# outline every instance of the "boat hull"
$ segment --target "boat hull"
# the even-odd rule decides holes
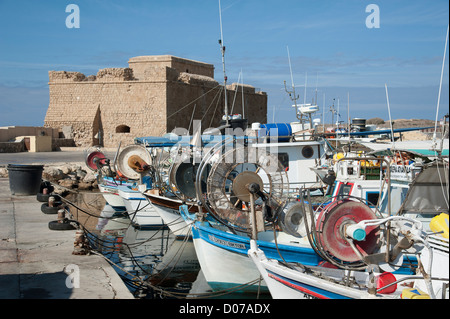
[[[99,184],[98,186],[101,193],[108,205],[112,207],[117,210],[126,210],[125,205],[122,198],[118,193],[118,192],[117,188],[110,187],[103,185]]]
[[[148,229],[158,229],[165,226],[165,222],[161,217],[156,211],[150,201],[138,191],[133,189],[128,186],[118,186],[118,195],[122,198],[128,214],[133,224],[137,227]]]
[[[372,299],[377,298],[394,299],[399,298],[399,295],[370,295],[367,291],[344,286],[316,276],[312,276],[309,272],[287,267],[272,259],[267,258],[262,250],[258,249],[253,241],[252,246],[248,253],[254,263],[267,284],[273,299]],[[342,276],[342,270],[336,269],[328,269],[325,273],[330,277],[339,277],[334,273],[338,273]],[[362,284],[368,280],[368,273],[360,272],[357,281]],[[320,267],[311,267],[316,270]]]
[[[150,201],[158,215],[162,218],[173,234],[178,237],[190,236],[190,226],[186,222],[181,215],[179,211],[179,207],[183,203],[179,200],[165,197],[148,193],[144,193],[145,197]],[[197,212],[198,208],[195,204],[189,208],[193,212]]]
[[[250,246],[250,239],[245,236],[240,236],[222,231],[209,226],[205,223],[195,222],[192,228],[192,235],[198,258],[202,268],[206,280],[213,290],[217,291],[232,288],[254,282],[252,285],[243,287],[240,291],[244,293],[269,292],[266,284],[263,280],[259,280],[260,276],[258,269],[256,268],[247,253]],[[310,265],[317,265],[321,260],[312,248],[308,247],[283,245],[284,244],[275,245],[274,243],[265,241],[258,241],[258,243],[267,254],[275,258],[281,258],[280,254],[288,261],[295,261]]]

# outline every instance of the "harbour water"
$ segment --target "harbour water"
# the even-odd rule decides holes
[[[129,217],[125,214],[115,213],[112,218],[101,218],[106,203],[101,194],[96,192],[80,192],[66,197],[68,206],[73,218],[79,221],[85,231],[92,253],[100,254],[107,259],[136,298],[141,299],[222,299],[267,299],[271,296],[252,294],[241,294],[239,290],[217,291],[213,292],[205,280],[195,251],[194,244],[190,236],[182,237],[175,237],[166,226],[153,229],[140,229],[133,226]]]

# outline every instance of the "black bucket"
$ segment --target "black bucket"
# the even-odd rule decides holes
[[[10,188],[12,195],[36,195],[39,191],[40,186],[41,182],[43,169],[43,165],[30,165],[8,164],[7,169],[8,169],[9,179]]]

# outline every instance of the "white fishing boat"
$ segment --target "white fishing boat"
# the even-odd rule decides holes
[[[396,276],[389,272],[365,271],[354,271],[343,269],[336,269],[324,267],[312,267],[301,265],[283,264],[276,260],[267,258],[263,251],[259,249],[256,241],[252,240],[248,254],[258,268],[269,288],[271,294],[274,299],[379,299],[449,299],[448,287],[449,277],[449,240],[441,236],[428,235],[418,228],[410,228],[415,234],[408,239],[411,245],[415,245],[417,251],[422,250],[422,274],[413,276]],[[371,220],[365,221],[366,224],[375,223],[380,224],[394,220],[386,219],[384,220]],[[409,218],[404,220],[409,223],[415,225]],[[405,227],[406,222],[398,227]]]
[[[139,191],[129,186],[118,186],[118,195],[122,198],[127,212],[134,227],[142,229],[160,229],[166,226],[165,222],[155,209],[151,202]]]
[[[397,299],[424,298],[449,298],[448,286],[449,276],[448,181],[442,178],[448,170],[448,163],[436,161],[425,166],[423,171],[414,178],[396,216],[374,216],[369,206],[362,206],[349,197],[330,204],[317,214],[313,221],[308,226],[312,246],[327,263],[321,267],[314,267],[298,264],[283,264],[274,259],[267,257],[253,239],[249,254],[265,280],[273,298],[310,298],[333,299],[348,298],[352,299],[371,298]],[[392,273],[404,260],[416,254],[418,262],[418,274],[413,276],[409,275]]]
[[[114,208],[115,210],[120,211],[126,211],[125,204],[123,200],[123,199],[118,193],[117,187],[113,187],[101,184],[99,184],[98,187],[101,194],[104,198],[107,204]]]
[[[179,237],[183,237],[190,236],[190,227],[185,221],[181,215],[180,216],[179,207],[184,203],[178,198],[173,197],[171,198],[157,194],[152,190],[148,190],[142,193],[152,204],[153,208],[164,221],[167,226],[175,236]],[[197,212],[199,207],[195,204],[191,204],[189,209],[193,212]]]

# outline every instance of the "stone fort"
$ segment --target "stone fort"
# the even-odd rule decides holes
[[[73,139],[77,146],[85,147],[95,145],[107,147],[117,147],[120,141],[123,145],[132,144],[135,137],[148,136],[160,136],[178,127],[192,130],[192,120],[201,120],[202,131],[208,127],[219,127],[224,111],[224,92],[227,91],[228,109],[234,113],[244,113],[248,123],[258,122],[267,123],[267,94],[256,90],[250,85],[232,83],[225,88],[214,79],[214,65],[168,55],[132,57],[128,62],[128,68],[108,68],[99,70],[97,74],[86,76],[79,72],[57,71],[49,71],[49,91],[50,99],[44,126],[58,129],[60,137]]]

